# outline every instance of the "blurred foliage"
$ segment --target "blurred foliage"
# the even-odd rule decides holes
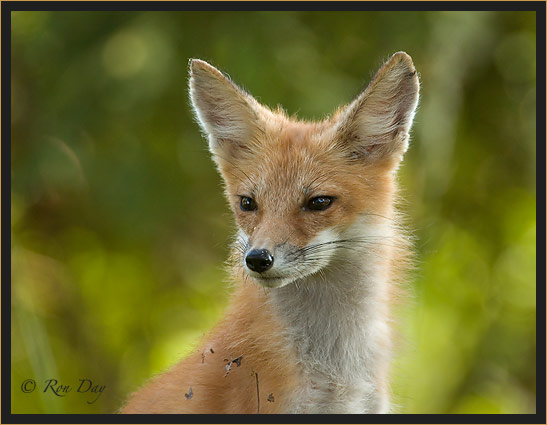
[[[400,173],[404,207],[417,238],[418,267],[409,286],[409,300],[399,313],[402,341],[394,369],[393,392],[401,413],[535,413],[536,276],[535,177],[535,12],[12,12],[12,412],[17,413],[99,413],[115,411],[131,391],[193,349],[192,343],[221,317],[229,291],[224,266],[233,225],[217,175],[187,102],[187,61],[193,57],[205,59],[222,68],[266,105],[280,105],[304,118],[320,118],[359,93],[379,65],[396,50],[410,53],[421,76],[421,100],[413,132],[413,142]],[[84,377],[107,387],[103,395],[93,404],[89,395],[73,393],[61,398],[42,391],[22,393],[21,382],[33,377],[41,388],[47,378],[76,387]]]

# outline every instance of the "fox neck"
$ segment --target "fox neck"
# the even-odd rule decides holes
[[[384,411],[387,407],[387,395],[385,391],[385,381],[390,354],[390,332],[388,324],[387,291],[389,280],[388,270],[391,254],[389,246],[385,241],[364,248],[358,247],[354,250],[345,250],[331,260],[328,266],[320,272],[283,287],[269,292],[270,301],[286,326],[287,336],[297,355],[299,362],[303,367],[304,378],[308,380],[308,387],[303,389],[302,403],[294,409],[303,412],[316,410],[314,404],[321,405],[324,412],[330,412],[354,410],[363,413]],[[352,234],[377,234],[380,226],[383,234],[390,232],[386,226],[379,225],[371,233],[371,225],[360,224],[351,229]],[[343,392],[337,395],[337,387]]]

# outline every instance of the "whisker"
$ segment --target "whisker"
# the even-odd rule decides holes
[[[316,244],[306,247],[299,249],[299,252],[303,254],[308,253],[314,252],[315,250],[326,249],[330,248],[335,249],[339,247],[343,247],[347,244],[355,244],[374,245],[393,246],[397,246],[394,244],[388,244],[384,242],[377,240],[369,240],[374,238],[379,239],[389,239],[393,238],[389,236],[373,235],[374,236],[361,237],[346,239],[337,240]]]

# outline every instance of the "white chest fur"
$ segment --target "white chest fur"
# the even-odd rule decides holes
[[[387,280],[384,268],[388,262],[385,257],[390,252],[372,247],[364,252],[344,252],[333,258],[326,268],[312,276],[271,292],[271,302],[286,323],[289,343],[295,348],[302,372],[301,384],[294,398],[294,404],[289,413],[386,413],[389,406],[385,377],[390,357],[390,331],[387,319],[386,293]]]

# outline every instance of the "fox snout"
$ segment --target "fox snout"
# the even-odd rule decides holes
[[[341,236],[331,229],[320,232],[305,244],[296,244],[296,241],[289,241],[285,239],[277,243],[270,238],[248,236],[244,232],[240,232],[236,244],[236,252],[240,253],[238,260],[245,270],[246,274],[257,283],[267,288],[277,288],[287,285],[295,280],[312,274],[327,266],[331,257],[335,254],[335,242]]]
[[[253,271],[258,273],[262,273],[270,269],[274,262],[274,258],[268,249],[254,249],[249,251],[245,257],[245,262],[248,268]]]
[[[295,272],[299,265],[301,259],[297,252],[301,251],[298,247],[285,243],[279,245],[267,244],[251,244],[247,242],[245,247],[240,250],[241,254],[240,260],[247,274],[257,283],[263,286],[271,288],[284,286],[294,280],[296,276]]]

